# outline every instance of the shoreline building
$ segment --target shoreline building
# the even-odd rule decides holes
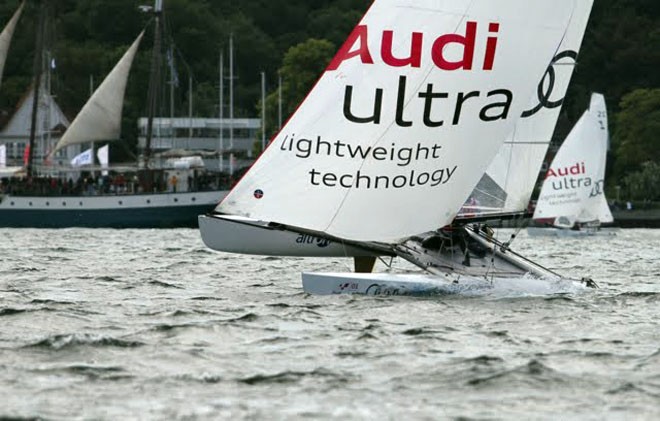
[[[261,128],[261,119],[249,118],[220,119],[216,118],[197,118],[181,117],[179,118],[153,118],[153,137],[150,145],[151,155],[151,161],[158,165],[159,160],[162,162],[168,159],[192,156],[200,156],[203,160],[206,170],[232,173],[251,165],[255,159],[253,152],[258,132]],[[138,120],[138,153],[144,156],[148,118],[143,117]]]
[[[71,146],[57,152],[50,162],[44,161],[48,154],[69,126],[70,122],[52,96],[43,91],[39,98],[34,148],[32,154],[36,172],[41,175],[58,175],[60,168],[69,166],[71,161],[81,150],[81,146]],[[25,165],[25,159],[30,139],[31,123],[33,103],[33,92],[31,88],[18,105],[16,110],[5,125],[0,131],[0,145],[4,145],[4,161],[3,165],[5,169],[14,168],[22,169]]]

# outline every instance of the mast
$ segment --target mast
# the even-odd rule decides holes
[[[231,34],[230,39],[229,63],[230,69],[229,68],[230,90],[230,116],[229,114],[230,122],[230,150],[234,151],[233,150],[234,145],[233,140],[234,130],[233,132],[234,124],[234,82],[233,45],[233,34]],[[233,173],[232,167],[230,165],[230,173]]]
[[[149,162],[151,154],[151,146],[153,134],[153,121],[158,100],[158,82],[160,79],[160,65],[161,33],[160,22],[162,15],[162,8],[163,0],[155,0],[154,11],[155,24],[154,31],[154,44],[152,52],[151,66],[149,86],[148,97],[148,115],[146,139],[144,155],[144,162],[145,168],[149,168]]]
[[[94,82],[93,75],[90,74],[89,85],[89,98],[91,99],[92,96],[94,92]],[[95,149],[95,141],[92,140],[91,144],[92,156],[92,162],[94,161]],[[92,170],[92,176],[96,178],[96,172]]]
[[[46,10],[46,4],[47,0],[41,0],[36,37],[36,48],[33,63],[33,82],[34,88],[31,120],[30,135],[28,147],[28,156],[26,172],[28,178],[32,178],[33,174],[33,161],[37,122],[41,79],[43,68],[43,49],[45,28]]]
[[[189,75],[189,114],[189,120],[188,139],[188,143],[187,148],[190,149],[190,143],[192,142],[193,134],[193,80],[192,75]]]
[[[224,54],[221,50],[220,54],[219,65],[219,150],[218,148],[219,171],[222,172],[223,170],[223,160],[224,138],[224,70]]]
[[[45,142],[42,134],[42,145],[44,153],[52,149],[52,135],[51,131],[52,125],[51,119],[52,101],[52,71],[55,65],[51,50],[47,50],[45,53],[45,65],[47,69],[44,82],[45,82],[44,92],[45,92],[47,100],[47,104],[42,126],[42,128],[45,132]]]
[[[278,80],[278,129],[281,130],[282,128],[282,77],[280,73]]]
[[[266,142],[266,132],[265,134],[266,128],[266,98],[265,93],[266,87],[265,72],[261,72],[261,78],[262,98],[261,96],[262,104],[262,151],[265,150]]]
[[[171,79],[169,84],[170,90],[169,94],[170,94],[169,100],[170,116],[170,128],[173,134],[174,126],[173,122],[174,116],[174,92],[175,84],[177,84],[177,77],[175,73],[174,55],[172,47],[168,49],[170,72]]]

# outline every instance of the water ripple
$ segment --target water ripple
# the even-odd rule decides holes
[[[82,346],[103,347],[136,348],[145,345],[142,342],[126,340],[99,335],[87,334],[61,334],[47,337],[34,343],[23,346],[23,348],[42,348],[58,350]]]
[[[570,282],[549,283],[526,278],[461,286],[427,297],[313,296],[301,291],[301,271],[347,271],[353,261],[340,258],[316,259],[247,256],[212,252],[204,246],[197,230],[0,230],[0,321],[0,387],[3,391],[0,418],[50,419],[555,419],[559,413],[567,419],[660,419],[660,350],[658,343],[660,284],[660,230],[623,230],[612,238],[570,240],[531,238],[521,232],[514,245],[523,254],[570,278],[592,277],[601,289],[574,288]],[[416,270],[405,261],[394,260],[394,271]],[[509,238],[513,231],[503,231],[499,238]],[[376,270],[388,270],[380,261]]]

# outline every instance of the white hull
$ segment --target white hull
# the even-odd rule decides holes
[[[540,236],[565,237],[576,237],[574,238],[597,236],[613,236],[617,235],[616,230],[611,228],[589,229],[574,230],[548,227],[547,228],[537,227],[528,227],[527,230],[528,235],[533,237]]]
[[[340,257],[373,256],[373,252],[320,238],[307,234],[301,234],[283,230],[271,225],[267,222],[232,216],[208,215],[200,215],[199,220],[199,228],[204,243],[213,250],[232,253],[278,256],[317,257]]]
[[[347,273],[303,273],[302,278],[304,292],[322,295],[337,294],[398,295],[417,295],[460,294],[491,290],[495,287],[502,289],[517,285],[530,293],[542,294],[555,292],[558,283],[574,286],[584,287],[587,282],[562,279],[559,275],[532,262],[492,241],[486,237],[467,229],[462,237],[442,237],[435,233],[429,233],[419,238],[412,239],[397,247],[397,253],[402,257],[426,269],[426,273],[412,274],[372,273],[367,274]]]
[[[356,273],[312,273],[304,272],[302,276],[303,290],[308,293],[318,295],[348,294],[383,295],[422,295],[454,290],[457,284],[452,283],[457,278],[448,276],[446,280],[437,276],[426,274],[401,274],[379,273],[362,274]]]
[[[558,293],[579,291],[587,288],[584,284],[578,281],[557,279],[540,279],[531,277],[501,278],[488,279],[453,275],[440,276],[425,274],[394,274],[388,273],[368,274],[346,273],[302,273],[303,288],[305,292],[316,295],[357,294],[380,296],[418,296],[458,294],[462,295],[497,294],[507,295],[511,294],[520,295],[544,295]]]

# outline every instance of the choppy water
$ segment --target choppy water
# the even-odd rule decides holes
[[[87,419],[504,419],[654,420],[660,417],[660,230],[624,230],[618,236],[571,239],[532,238],[522,235],[513,245],[526,255],[571,276],[592,276],[602,288],[595,291],[529,291],[525,285],[477,294],[427,297],[308,296],[301,291],[301,270],[343,270],[351,264],[349,260],[248,257],[215,253],[205,249],[196,230],[70,230],[0,230],[0,418]]]

